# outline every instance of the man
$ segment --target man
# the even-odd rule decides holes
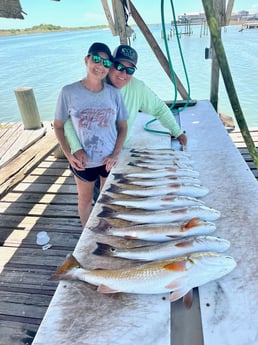
[[[164,127],[168,129],[172,136],[176,137],[179,142],[182,146],[186,146],[187,142],[187,138],[178,125],[170,109],[144,82],[132,76],[136,70],[138,58],[137,52],[131,47],[127,45],[120,45],[115,50],[113,54],[113,65],[110,69],[107,78],[107,82],[120,89],[127,109],[129,113],[127,137],[126,138],[125,144],[130,136],[132,127],[133,124],[140,111],[154,116]],[[65,133],[71,148],[71,152],[74,157],[74,166],[77,170],[82,164],[83,166],[85,156],[79,141],[74,131],[71,121],[69,119],[65,124]]]

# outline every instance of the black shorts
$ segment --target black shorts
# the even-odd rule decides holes
[[[74,175],[80,179],[81,180],[87,182],[92,182],[97,180],[99,176],[106,178],[109,174],[110,173],[106,171],[106,165],[104,165],[92,168],[86,168],[86,169],[81,171],[74,169],[70,164],[70,168]]]

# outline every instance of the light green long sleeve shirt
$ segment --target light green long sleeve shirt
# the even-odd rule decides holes
[[[177,137],[183,133],[176,121],[171,111],[167,105],[142,81],[134,77],[132,77],[129,83],[122,88],[121,92],[123,96],[124,102],[129,113],[128,126],[126,141],[131,135],[132,126],[135,121],[139,111],[149,114],[153,116],[166,128],[168,129],[172,136]],[[66,137],[71,148],[71,153],[73,153],[83,148],[82,147],[74,129],[72,123],[69,118],[65,123],[64,128]]]

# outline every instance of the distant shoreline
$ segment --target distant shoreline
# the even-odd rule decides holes
[[[83,27],[63,27],[57,26],[50,24],[40,24],[42,25],[35,26],[31,28],[19,29],[8,29],[6,30],[0,29],[0,36],[12,36],[28,34],[35,34],[51,32],[75,31],[86,30],[98,29],[102,29],[109,28],[109,26],[107,25],[102,25]]]
[[[88,27],[63,27],[50,24],[40,24],[40,25],[29,28],[21,29],[8,29],[6,30],[0,29],[0,37],[3,36],[12,36],[28,34],[35,34],[51,32],[75,31],[85,30],[100,29],[108,29],[109,27],[108,25],[86,26]],[[246,23],[246,21],[231,21],[229,25],[241,25]],[[253,20],[252,22],[256,23],[258,20]],[[151,25],[157,25],[157,23],[155,24],[148,24]]]

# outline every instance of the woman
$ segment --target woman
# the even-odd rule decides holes
[[[55,133],[60,145],[70,164],[70,168],[74,174],[78,192],[78,209],[81,222],[84,227],[91,212],[94,186],[96,180],[100,177],[100,189],[102,188],[110,171],[117,161],[125,139],[127,131],[127,120],[129,116],[121,96],[120,91],[116,88],[103,82],[107,75],[112,64],[112,55],[108,46],[102,43],[94,43],[89,49],[85,61],[87,68],[87,74],[85,78],[63,87],[59,96],[55,113],[54,126]],[[65,140],[64,131],[64,123],[69,117],[71,118],[74,128],[85,153],[85,158],[80,161],[71,154],[69,146]]]

